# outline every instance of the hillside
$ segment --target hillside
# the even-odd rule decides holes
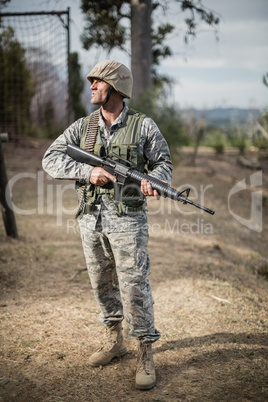
[[[255,108],[251,109],[231,108],[216,108],[212,109],[205,110],[191,109],[185,109],[181,110],[181,114],[184,120],[188,120],[190,116],[195,116],[196,120],[201,118],[205,119],[208,126],[212,126],[224,128],[227,128],[231,126],[250,124],[254,124],[257,120],[257,119],[263,115],[263,111]]]

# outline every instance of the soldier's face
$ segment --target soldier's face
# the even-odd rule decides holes
[[[91,102],[92,104],[96,104],[103,105],[106,101],[107,96],[110,85],[103,81],[102,80],[94,79],[90,87],[91,91],[92,89]]]

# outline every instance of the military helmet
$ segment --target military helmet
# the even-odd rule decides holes
[[[133,81],[133,77],[131,71],[124,65],[118,62],[110,60],[105,60],[97,63],[91,71],[87,76],[87,79],[92,83],[94,78],[99,79],[104,81],[110,85],[125,98],[131,98],[132,93]]]

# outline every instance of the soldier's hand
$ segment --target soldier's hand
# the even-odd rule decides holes
[[[160,199],[160,195],[158,194],[157,190],[153,190],[151,184],[146,180],[142,180],[141,183],[141,192],[146,196],[153,196],[158,200]]]
[[[103,169],[104,168],[98,167],[94,167],[91,173],[90,178],[90,183],[95,185],[102,186],[106,185],[110,180],[114,182],[116,182],[116,178],[108,172]]]

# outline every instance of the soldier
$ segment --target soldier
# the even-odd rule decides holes
[[[121,63],[109,60],[98,62],[87,77],[91,84],[91,104],[101,106],[86,118],[82,118],[73,123],[52,144],[46,152],[43,159],[43,169],[54,178],[76,180],[79,196],[78,220],[87,267],[93,290],[100,309],[100,321],[106,325],[107,343],[89,358],[89,364],[93,366],[102,366],[107,364],[115,357],[123,356],[127,351],[122,332],[122,321],[124,317],[130,329],[130,335],[137,339],[138,351],[136,378],[136,388],[141,389],[150,389],[155,385],[156,379],[151,345],[161,337],[154,324],[153,300],[148,277],[150,269],[149,257],[147,248],[148,240],[148,229],[146,207],[146,196],[153,196],[159,198],[157,191],[152,189],[151,184],[143,180],[139,189],[130,183],[125,183],[122,202],[114,202],[114,186],[117,178],[100,167],[93,167],[75,161],[66,154],[67,144],[74,144],[101,156],[113,152],[134,163],[135,168],[143,172],[146,165],[151,175],[166,182],[171,182],[172,166],[168,146],[154,121],[141,113],[129,108],[124,102],[124,98],[131,98],[133,82],[131,71]]]

